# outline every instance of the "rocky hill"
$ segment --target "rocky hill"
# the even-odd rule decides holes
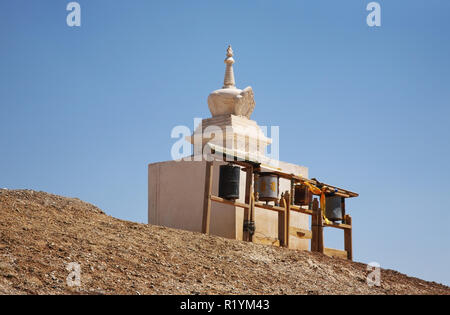
[[[428,282],[390,270],[381,270],[381,287],[369,287],[366,283],[366,265],[327,257],[320,254],[249,243],[184,231],[124,221],[109,216],[93,205],[74,199],[28,190],[4,190],[0,191],[0,294],[450,294],[450,288],[433,282]],[[81,286],[68,286],[66,280],[70,272],[66,269],[70,263],[78,263],[81,268]]]

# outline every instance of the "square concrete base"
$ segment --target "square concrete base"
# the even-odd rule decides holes
[[[167,161],[149,164],[148,171],[148,224],[158,225],[198,232],[201,232],[203,207],[205,172],[206,161]],[[212,202],[210,229],[211,234],[233,239],[243,240],[243,208]],[[255,208],[255,223],[256,231],[253,239],[255,243],[277,243],[278,231],[278,214],[270,210]],[[309,229],[309,216],[291,211],[291,226],[304,229]],[[308,177],[308,168],[280,161],[279,166],[283,171],[300,175],[304,177]],[[309,240],[301,239],[291,235],[289,240],[290,248],[307,250],[309,246]],[[218,196],[219,166],[226,163],[215,160],[213,176],[213,194]],[[240,196],[239,201],[244,202],[245,188],[245,172],[241,172],[240,185]],[[280,178],[280,193],[290,189],[290,181]]]

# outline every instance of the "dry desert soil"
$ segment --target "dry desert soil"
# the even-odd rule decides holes
[[[321,254],[250,243],[185,231],[124,221],[109,216],[96,207],[80,200],[29,190],[13,190],[1,189],[0,194],[0,294],[445,294],[450,295],[450,287],[407,276],[396,271],[381,269],[381,286],[370,287],[366,284],[367,270],[365,264],[327,257]],[[66,268],[72,261],[81,265],[80,287],[68,287],[66,279],[70,273]]]

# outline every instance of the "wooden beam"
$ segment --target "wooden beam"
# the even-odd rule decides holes
[[[305,209],[299,206],[295,205],[291,205],[290,210],[305,214],[309,215],[313,215],[313,210],[307,209]]]
[[[210,225],[211,203],[212,180],[213,174],[213,162],[211,161],[207,161],[206,164],[205,175],[204,198],[203,210],[202,227],[202,233],[209,234]]]
[[[291,226],[290,229],[290,235],[301,239],[312,239],[312,231],[295,227]]]
[[[344,232],[344,241],[345,249],[347,253],[347,256],[348,260],[353,260],[352,241],[352,228],[348,229],[347,228]],[[351,227],[352,227],[352,219],[350,215],[346,215],[345,220],[346,223]]]
[[[332,223],[324,223],[324,226],[328,227],[332,227],[345,230],[353,228],[351,226],[351,225],[346,224]]]
[[[285,212],[285,208],[283,207],[276,206],[270,205],[259,203],[255,203],[255,207],[263,208],[269,210],[280,212]]]
[[[259,172],[269,171],[278,175],[282,178],[289,179],[289,180],[293,179],[299,182],[308,182],[312,184],[317,185],[318,184],[316,180],[308,179],[304,177],[292,174],[286,173],[280,170],[266,165],[263,165],[258,168],[254,169]],[[321,183],[326,189],[327,187],[327,192],[335,192],[335,195],[341,196],[347,198],[357,197],[360,195],[354,192],[331,185],[325,183]]]
[[[347,259],[347,251],[344,251],[336,249],[328,248],[324,248],[324,254],[331,257],[335,257],[343,259]]]
[[[248,162],[242,161],[231,161],[229,162],[243,167],[246,168],[244,169],[251,168],[253,169],[253,164]]]
[[[211,195],[211,200],[213,201],[231,205],[238,207],[246,208],[250,208],[252,206],[251,205],[243,203],[237,201],[233,201],[229,200],[213,195]],[[285,212],[285,208],[277,206],[270,205],[259,203],[255,203],[253,207],[257,207],[278,212]],[[297,212],[301,212],[303,211],[299,211]],[[298,210],[293,210],[296,211]]]
[[[353,197],[348,194],[343,193],[338,191],[339,192],[335,192],[332,190],[327,190],[337,196],[339,196],[345,198],[349,198]]]
[[[241,207],[245,209],[248,208],[246,209],[250,208],[250,205],[236,201],[228,200],[211,194],[210,199],[213,201],[230,205],[237,207]]]

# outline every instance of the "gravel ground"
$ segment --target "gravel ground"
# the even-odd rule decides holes
[[[381,286],[369,287],[366,283],[367,272],[365,264],[327,257],[321,254],[243,242],[179,230],[124,221],[108,216],[95,206],[76,199],[28,190],[13,190],[1,189],[0,194],[0,294],[443,294],[450,295],[450,287],[409,277],[396,271],[381,269]],[[71,261],[81,265],[81,282],[79,287],[68,287],[66,279],[71,271],[65,269]]]

